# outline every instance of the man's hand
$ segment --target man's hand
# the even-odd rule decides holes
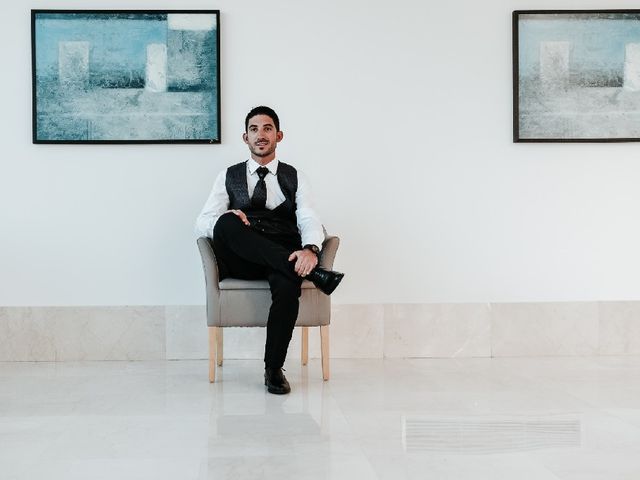
[[[238,209],[233,209],[226,211],[232,213],[239,217],[244,224],[248,226],[250,225],[250,223],[247,218],[246,214],[242,211]]]
[[[318,262],[318,258],[314,253],[307,249],[303,249],[301,250],[295,251],[289,256],[288,260],[291,261],[296,260],[295,271],[299,276],[304,277],[310,273],[316,266]]]

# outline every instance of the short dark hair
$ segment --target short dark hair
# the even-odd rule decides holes
[[[274,110],[269,107],[265,106],[257,106],[250,111],[247,115],[245,119],[245,133],[248,129],[249,120],[253,117],[257,115],[266,115],[270,117],[273,121],[276,129],[276,131],[280,131],[280,122],[278,116]]]

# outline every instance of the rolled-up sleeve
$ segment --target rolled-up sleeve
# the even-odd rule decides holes
[[[305,175],[298,171],[298,186],[296,194],[296,200],[297,208],[296,213],[297,221],[297,225],[301,235],[303,245],[311,244],[321,248],[325,237],[322,223],[317,214],[314,207],[313,195],[308,181]]]
[[[197,237],[205,236],[213,239],[213,229],[219,217],[227,211],[230,203],[226,187],[226,169],[217,176],[210,194],[201,212],[196,221],[195,232]]]

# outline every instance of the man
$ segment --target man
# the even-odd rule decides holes
[[[290,392],[290,386],[283,373],[282,369],[297,317],[303,277],[309,279],[327,295],[331,294],[343,278],[343,273],[324,270],[318,266],[318,257],[324,238],[324,230],[312,206],[311,194],[305,177],[293,167],[277,160],[276,147],[283,138],[278,116],[270,107],[260,106],[251,110],[246,117],[243,139],[252,154],[247,161],[234,165],[219,174],[208,199],[197,220],[196,231],[198,235],[212,238],[221,279],[229,277],[244,279],[267,279],[272,293],[272,303],[268,316],[265,352],[265,384],[270,393],[285,394]]]

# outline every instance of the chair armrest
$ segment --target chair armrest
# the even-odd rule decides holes
[[[201,237],[196,241],[201,255],[205,278],[207,306],[207,321],[209,326],[213,326],[219,324],[219,298],[220,294],[219,285],[219,272],[211,241],[208,237]]]
[[[208,237],[201,237],[196,241],[201,255],[203,267],[205,275],[205,280],[208,288],[210,287],[219,290],[219,273],[216,259],[211,241]]]
[[[339,237],[335,236],[326,236],[326,237],[323,243],[321,253],[320,252],[319,265],[323,268],[329,270],[333,270],[333,266],[335,258],[340,241]]]

